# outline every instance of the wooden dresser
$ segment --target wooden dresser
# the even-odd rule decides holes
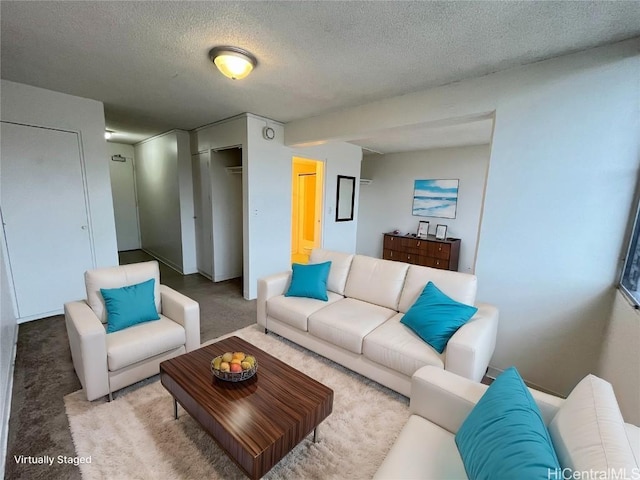
[[[384,233],[383,258],[389,260],[399,261],[413,264],[454,271],[458,271],[458,263],[461,239],[449,238],[445,240],[437,240],[434,236],[430,235],[426,238],[420,238],[409,236],[396,235],[392,233]]]

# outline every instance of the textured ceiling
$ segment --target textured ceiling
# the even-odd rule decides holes
[[[103,101],[108,129],[129,134],[114,137],[119,141],[133,142],[173,128],[191,129],[247,111],[285,123],[290,121],[427,88],[640,35],[640,3],[636,1],[602,2],[455,2],[340,2],[275,2],[102,1],[60,2],[0,1],[1,77],[10,80]],[[246,80],[232,81],[216,72],[206,53],[212,46],[228,44],[243,47],[258,57],[258,67]]]

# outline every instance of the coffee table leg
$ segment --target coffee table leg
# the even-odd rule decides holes
[[[174,397],[173,401],[174,411],[174,419],[178,420],[178,406],[177,401]]]
[[[317,443],[318,441],[317,432],[318,434],[318,428],[317,426],[314,430],[313,435],[313,443]]]

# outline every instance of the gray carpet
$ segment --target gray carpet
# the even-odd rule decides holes
[[[58,463],[58,456],[74,457],[75,453],[62,397],[81,388],[73,368],[63,316],[56,316],[19,325],[19,329],[5,470],[5,479],[81,479],[77,465]],[[184,276],[161,264],[161,282],[198,301],[201,309],[201,343],[254,323],[256,319],[256,302],[243,300],[241,279],[214,283],[197,274]],[[145,253],[140,251],[124,252],[120,255],[120,264],[133,263],[152,259]],[[52,466],[16,462],[15,458],[21,455],[34,457],[49,456],[55,459]]]

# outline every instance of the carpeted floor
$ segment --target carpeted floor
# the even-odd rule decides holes
[[[63,397],[81,388],[73,368],[63,315],[21,324],[19,328],[5,469],[5,479],[81,479],[77,465],[54,463],[52,467],[15,461],[21,456],[41,457],[47,455],[56,459],[60,456],[76,456],[65,411]],[[256,302],[243,300],[241,279],[214,283],[197,274],[184,276],[161,264],[161,282],[170,286],[199,302],[201,311],[201,343],[254,323],[256,319]],[[141,251],[123,252],[119,260],[121,264],[150,260],[150,256]]]
[[[80,390],[65,397],[65,403],[78,456],[91,461],[79,466],[85,480],[135,477],[139,479],[199,479],[226,480],[247,478],[194,420],[179,407],[180,418],[174,421],[172,397],[156,377],[124,389],[115,401],[109,403],[104,400],[88,402]],[[265,475],[265,479],[369,479],[376,472],[409,416],[407,398],[274,334],[265,335],[264,330],[255,324],[233,333],[333,389],[334,393],[333,412],[319,425],[319,442],[314,443],[310,434]]]

